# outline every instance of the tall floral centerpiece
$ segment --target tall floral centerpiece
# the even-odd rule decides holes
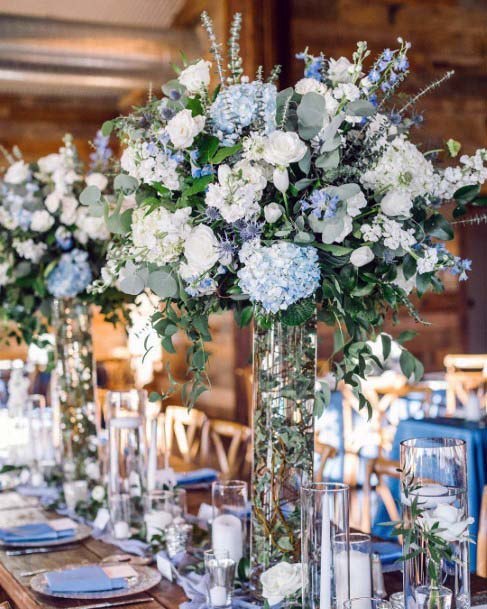
[[[414,291],[420,295],[430,288],[441,290],[440,272],[447,270],[464,277],[470,263],[450,254],[441,242],[453,238],[453,226],[439,211],[443,200],[457,199],[457,214],[478,197],[478,183],[486,179],[485,150],[461,158],[457,168],[437,168],[432,155],[419,150],[408,133],[419,121],[412,112],[422,93],[398,107],[395,92],[408,73],[407,43],[401,41],[398,50],[387,49],[366,68],[367,43],[359,42],[351,60],[303,55],[306,77],[287,89],[277,91],[278,67],[265,80],[261,68],[253,79],[244,74],[238,43],[241,19],[237,13],[232,24],[226,62],[207,14],[202,15],[215,61],[185,62],[176,79],[162,85],[162,98],[150,96],[146,104],[127,115],[104,124],[103,133],[116,132],[124,146],[117,186],[120,197],[133,197],[131,210],[107,200],[95,187],[86,198],[92,206],[102,206],[113,235],[107,268],[96,288],[101,291],[115,284],[131,295],[148,289],[162,301],[152,320],[165,349],[173,351],[172,336],[181,328],[191,339],[188,359],[192,380],[183,387],[183,396],[191,405],[205,389],[206,341],[210,341],[208,315],[233,308],[238,325],[254,322],[254,438],[252,541],[251,556],[255,573],[281,559],[299,560],[300,484],[312,476],[313,414],[321,413],[328,391],[315,395],[316,319],[335,327],[336,376],[350,384],[363,406],[367,405],[359,389],[369,361],[375,359],[366,340],[376,337],[386,315],[404,305],[417,317],[409,296]],[[421,378],[423,367],[403,346],[400,363],[407,377]],[[458,153],[459,144],[451,141],[441,152],[441,162]],[[386,358],[392,342],[385,334],[382,341]],[[217,86],[209,85],[214,73]]]
[[[93,210],[80,204],[80,196],[87,184],[109,193],[109,180],[101,173],[111,152],[106,138],[99,133],[95,141],[91,171],[85,175],[70,135],[65,136],[63,145],[58,152],[39,159],[36,163],[26,163],[18,150],[6,155],[9,165],[0,184],[0,289],[1,301],[0,314],[9,338],[46,345],[44,337],[51,321],[55,331],[57,364],[54,372],[53,393],[59,405],[61,442],[64,471],[66,478],[77,478],[84,475],[85,464],[96,458],[95,397],[95,373],[92,344],[90,304],[99,304],[109,320],[116,321],[120,305],[129,298],[114,288],[94,297],[87,289],[93,280],[99,278],[103,266],[109,233],[103,217],[94,217]]]

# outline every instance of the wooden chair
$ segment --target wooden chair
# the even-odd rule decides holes
[[[326,464],[329,459],[336,457],[337,453],[337,449],[330,445],[322,442],[315,436],[315,441],[314,446],[315,452],[320,455],[320,459],[318,467],[315,473],[315,482],[323,482],[323,475]]]
[[[12,609],[12,608],[9,602],[7,601],[0,603],[0,609]]]
[[[175,437],[178,450],[182,458],[185,463],[193,463],[197,462],[201,446],[206,450],[207,440],[206,438],[207,430],[206,424],[208,420],[204,413],[194,408],[190,410],[183,406],[168,406],[165,411],[165,423],[166,445],[169,455],[173,456],[173,437]]]
[[[237,378],[241,383],[244,395],[247,408],[247,413],[249,425],[253,424],[252,423],[253,413],[252,414],[253,404],[253,379],[252,366],[248,366],[244,367],[235,369],[235,374]]]
[[[480,515],[479,520],[479,526],[477,542],[477,575],[481,577],[487,578],[487,484],[483,490]]]
[[[400,479],[400,473],[398,470],[400,466],[399,461],[395,461],[380,457],[368,460],[366,468],[366,477],[364,485],[364,502],[361,529],[366,532],[370,532],[372,527],[371,510],[373,483],[373,477],[377,477],[377,484],[374,490],[384,503],[386,510],[391,521],[400,520],[399,512],[391,492],[384,478],[391,478]]]
[[[248,465],[250,464],[249,457],[252,457],[249,453],[251,437],[251,429],[243,424],[217,419],[212,419],[207,422],[209,439],[209,444],[214,446],[219,469],[222,473],[222,479],[234,479],[240,477],[248,477],[250,473]],[[202,461],[210,461],[210,453],[209,446],[202,446]]]
[[[447,401],[446,412],[447,416],[454,416],[458,400],[464,407],[467,403],[469,398],[469,392],[474,391],[478,393],[480,403],[484,404],[485,400],[487,383],[487,354],[449,354],[444,359],[444,364],[446,368],[445,380],[447,381]]]

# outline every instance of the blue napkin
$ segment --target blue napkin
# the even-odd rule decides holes
[[[218,476],[218,472],[216,470],[209,468],[203,468],[192,471],[181,473],[176,474],[177,485],[181,486],[204,483],[208,483],[217,480]]]
[[[56,531],[47,523],[33,523],[4,529],[0,529],[0,540],[7,542],[29,542],[46,541],[59,539],[73,537],[75,532],[73,528]]]
[[[379,554],[381,561],[381,565],[388,565],[392,564],[401,558],[402,554],[402,547],[397,543],[392,542],[388,541],[381,541],[377,542],[372,542],[372,552]]]
[[[111,578],[105,573],[101,567],[94,565],[67,570],[62,572],[48,572],[45,576],[47,580],[49,589],[53,592],[99,592],[119,589],[127,587],[127,583],[125,578]]]

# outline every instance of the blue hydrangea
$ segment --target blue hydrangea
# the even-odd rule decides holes
[[[285,310],[291,305],[314,294],[320,283],[320,270],[318,262],[318,253],[314,247],[301,247],[288,242],[278,242],[268,247],[262,247],[258,241],[244,243],[240,253],[240,259],[244,266],[238,271],[239,284],[243,292],[248,295],[252,302],[259,303],[266,313],[276,313],[281,310]]]
[[[210,109],[210,117],[217,135],[225,145],[234,143],[243,129],[258,121],[263,121],[263,133],[269,133],[275,130],[276,100],[277,91],[274,85],[256,81],[251,83],[237,84],[224,88],[218,95]]]
[[[89,265],[87,252],[77,249],[71,251],[62,255],[59,262],[56,266],[49,274],[47,278],[47,288],[50,294],[57,298],[67,298],[76,296],[85,290],[92,281],[92,273]]]
[[[454,265],[448,270],[454,275],[458,275],[460,281],[464,281],[468,279],[467,272],[471,271],[472,260],[468,259],[462,259],[456,255],[453,259]]]

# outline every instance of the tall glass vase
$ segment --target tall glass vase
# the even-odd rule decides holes
[[[88,305],[75,298],[53,300],[53,325],[55,333],[56,366],[52,384],[54,405],[58,413],[59,432],[58,437],[64,480],[76,480],[84,477],[87,460],[97,459],[97,434],[95,396],[96,386],[96,373],[93,350],[91,327],[91,314]]]
[[[253,452],[251,543],[251,580],[258,593],[260,573],[279,561],[299,562],[301,549],[300,537],[301,515],[300,491],[302,485],[312,481],[313,473],[314,427],[313,415],[316,373],[316,315],[301,326],[287,326],[277,321],[267,325],[255,325],[253,341]]]
[[[406,609],[468,609],[470,605],[468,518],[466,449],[464,441],[450,438],[426,438],[407,440],[401,443],[401,501],[405,527],[414,531],[410,540],[405,537],[404,552],[407,557],[403,570],[405,603]],[[440,551],[435,541],[428,537],[428,531],[437,531],[435,536],[440,538]]]

